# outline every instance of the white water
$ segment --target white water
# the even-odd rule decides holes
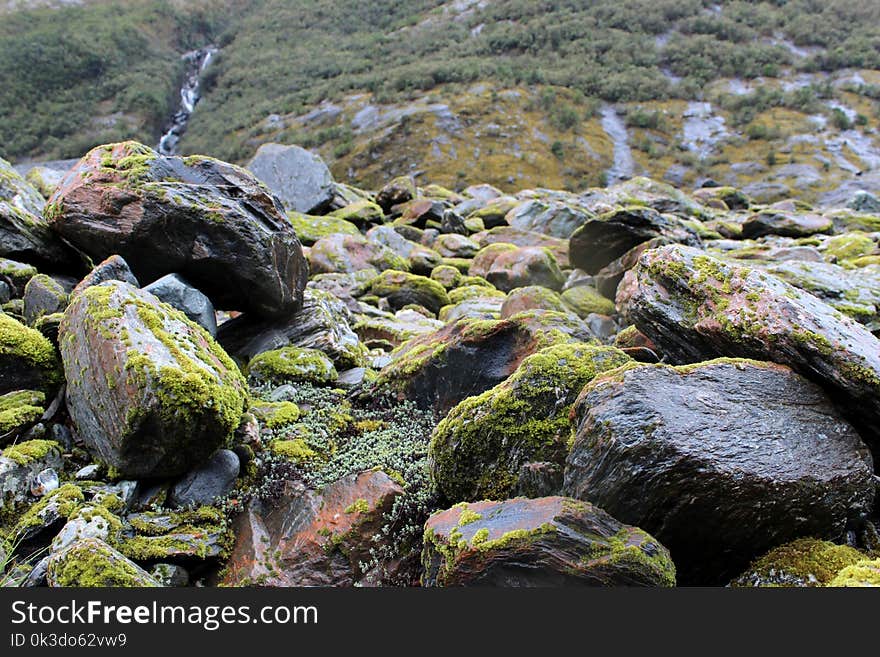
[[[187,71],[180,90],[180,104],[170,121],[169,126],[160,139],[157,149],[162,155],[172,155],[176,154],[179,142],[186,129],[189,120],[200,98],[200,83],[202,74],[218,51],[215,46],[206,46],[206,47],[186,53],[182,57],[187,63]]]
[[[729,135],[724,118],[714,113],[711,104],[707,102],[690,102],[683,116],[684,120],[682,135],[682,141],[688,149],[703,160],[713,152],[716,145]]]
[[[603,129],[613,141],[613,164],[606,172],[606,184],[609,185],[632,178],[634,171],[634,160],[628,142],[628,135],[625,124],[612,106],[606,104],[601,111],[602,120],[601,124]]]

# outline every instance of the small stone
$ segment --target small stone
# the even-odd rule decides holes
[[[214,454],[205,464],[187,474],[171,488],[170,497],[171,503],[177,506],[186,507],[193,505],[208,505],[225,495],[232,489],[239,474],[240,464],[238,456],[232,450],[224,449]]]
[[[39,472],[34,478],[31,484],[30,489],[31,494],[37,497],[42,497],[55,490],[59,487],[59,478],[57,472],[52,468],[48,468]]]
[[[212,336],[216,337],[217,327],[215,311],[213,305],[207,296],[191,285],[178,274],[169,274],[146,286],[142,289],[154,295],[160,300],[183,312],[187,317],[207,330]]]

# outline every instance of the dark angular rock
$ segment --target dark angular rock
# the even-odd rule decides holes
[[[833,538],[842,535],[849,521],[856,521],[869,512],[874,496],[872,457],[857,433],[836,411],[821,389],[784,366],[754,361],[720,360],[688,366],[640,365],[599,376],[584,389],[573,410],[578,428],[566,463],[564,493],[599,505],[618,518],[649,530],[671,550],[683,583],[721,584],[739,573],[753,559],[773,547],[802,536]]]
[[[287,316],[299,307],[308,272],[301,246],[277,199],[250,174],[239,167],[201,156],[184,158],[162,156],[135,141],[98,147],[89,152],[69,174],[47,204],[46,216],[59,234],[95,260],[117,254],[123,257],[140,280],[155,280],[168,273],[179,273],[209,296],[221,308],[251,311],[266,316]]]
[[[246,167],[278,197],[287,210],[304,213],[317,212],[327,207],[333,199],[335,192],[332,175],[320,156],[298,146],[267,143],[261,145]]]
[[[194,505],[210,505],[233,489],[240,470],[240,462],[238,457],[232,450],[222,449],[217,452],[206,462],[190,472],[172,486],[170,493],[170,503],[183,507]]]
[[[423,556],[425,571],[422,582],[424,586],[558,587],[565,586],[675,586],[675,568],[667,550],[644,531],[621,523],[591,504],[561,497],[546,497],[537,499],[518,498],[501,502],[486,501],[460,505],[432,515],[426,523]]]
[[[146,286],[142,289],[154,295],[160,300],[183,312],[187,317],[207,330],[212,336],[216,336],[217,328],[215,310],[209,298],[177,274],[169,274]]]
[[[45,274],[40,274],[30,279],[25,287],[23,296],[24,306],[24,317],[28,325],[33,326],[40,317],[61,312],[66,308],[68,301],[68,293],[59,282]]]
[[[93,268],[91,272],[82,279],[76,286],[72,292],[71,297],[75,295],[87,288],[101,283],[106,281],[115,280],[121,281],[129,284],[135,287],[140,287],[140,284],[132,272],[126,261],[120,255],[111,255]]]

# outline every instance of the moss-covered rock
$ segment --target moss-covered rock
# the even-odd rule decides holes
[[[854,260],[862,256],[866,256],[874,253],[876,249],[876,242],[867,234],[860,231],[854,231],[844,234],[830,237],[823,244],[824,257],[831,262],[843,263]]]
[[[481,249],[473,258],[470,264],[468,273],[472,276],[477,276],[486,278],[495,260],[503,254],[517,251],[519,247],[511,243],[497,242],[488,245]]]
[[[28,326],[33,326],[41,316],[62,312],[68,303],[68,293],[59,282],[45,274],[39,274],[30,279],[25,287],[23,296],[24,306],[23,313]]]
[[[129,515],[127,520],[134,532],[134,536],[126,536],[121,539],[118,546],[119,551],[127,557],[139,562],[180,562],[189,563],[207,561],[216,561],[226,556],[233,537],[225,517],[220,510],[209,506],[202,506],[198,508],[176,512],[159,512],[149,511]]]
[[[53,554],[48,562],[47,581],[53,587],[158,587],[159,583],[144,570],[106,543],[98,539],[89,538],[75,542],[66,548]]]
[[[489,283],[484,284],[473,284],[461,285],[449,291],[448,295],[449,303],[455,304],[460,303],[469,299],[486,298],[491,298],[506,299],[505,293],[497,289]],[[469,282],[462,278],[462,282]]]
[[[330,235],[338,234],[359,235],[360,231],[352,222],[331,215],[319,216],[307,215],[295,212],[288,212],[287,216],[301,242],[309,247],[319,240]]]
[[[310,349],[295,347],[285,347],[280,349],[259,353],[248,365],[248,377],[251,382],[279,384],[285,382],[305,382],[320,385],[331,384],[337,379],[338,375],[333,363],[324,353],[315,349]]]
[[[449,298],[444,286],[432,279],[400,271],[388,270],[383,272],[372,282],[371,293],[380,297],[386,298],[393,309],[398,310],[410,304],[417,304],[423,306],[435,314],[445,305],[449,304]]]
[[[366,199],[361,199],[332,212],[331,216],[359,226],[374,223],[382,223],[384,219],[384,214],[382,208],[375,203]]]
[[[22,296],[25,288],[30,279],[39,273],[36,267],[31,265],[4,258],[0,258],[0,275],[11,284],[13,296]]]
[[[460,270],[449,265],[440,265],[431,270],[430,278],[438,282],[448,290],[457,287],[462,279],[462,275]]]
[[[424,571],[423,586],[465,586],[542,587],[575,586],[675,586],[675,568],[668,551],[646,532],[621,523],[591,504],[561,497],[544,497],[536,499],[517,498],[501,502],[484,501],[471,504],[461,504],[431,516],[426,523],[422,556]]]
[[[557,292],[545,287],[535,285],[516,288],[508,293],[501,308],[501,317],[506,318],[521,312],[532,310],[549,310],[566,314],[569,310]]]
[[[239,423],[247,401],[247,385],[237,366],[204,329],[187,318],[184,314],[143,291],[119,281],[109,281],[82,291],[68,308],[60,328],[60,346],[67,376],[67,406],[87,447],[96,456],[128,477],[167,476],[181,474],[208,457],[228,440]]]
[[[607,315],[613,315],[616,311],[614,301],[606,298],[590,286],[584,285],[577,285],[562,292],[562,299],[569,308],[582,318],[592,313]]]
[[[615,348],[580,344],[561,344],[546,348],[526,358],[509,378],[494,388],[459,403],[435,429],[429,449],[429,465],[434,480],[446,498],[455,502],[482,499],[503,499],[515,492],[522,465],[532,461],[545,461],[560,464],[564,461],[571,432],[569,412],[581,389],[599,373],[632,362],[630,358]]]
[[[0,435],[13,433],[36,422],[44,412],[46,399],[45,394],[39,391],[22,390],[8,393],[0,396]]]
[[[8,315],[0,313],[0,394],[16,390],[35,389],[48,392],[53,390],[62,380],[60,364],[56,350],[50,341],[39,332],[24,325]]]
[[[387,247],[379,243],[368,241],[364,236],[339,234],[322,238],[313,244],[308,253],[311,274],[332,273],[352,273],[366,269],[381,271],[388,269],[409,270],[408,260]]]
[[[296,422],[299,418],[301,413],[299,408],[295,403],[287,401],[277,402],[254,401],[251,406],[250,410],[263,426],[271,430],[279,428]]]
[[[851,547],[811,538],[802,538],[774,549],[751,564],[745,572],[730,584],[735,587],[815,587],[828,585],[840,571],[865,559],[865,555]]]
[[[880,587],[880,559],[862,560],[841,570],[828,585],[832,587]]]

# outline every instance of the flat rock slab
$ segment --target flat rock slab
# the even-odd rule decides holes
[[[802,536],[839,538],[850,520],[858,520],[870,511],[875,489],[871,454],[851,425],[841,418],[820,388],[780,364],[724,359],[691,366],[639,365],[607,373],[586,386],[573,409],[577,426],[565,469],[564,494],[593,502],[623,521],[643,527],[669,548],[684,582],[721,584],[741,572],[748,562],[773,547]]]

